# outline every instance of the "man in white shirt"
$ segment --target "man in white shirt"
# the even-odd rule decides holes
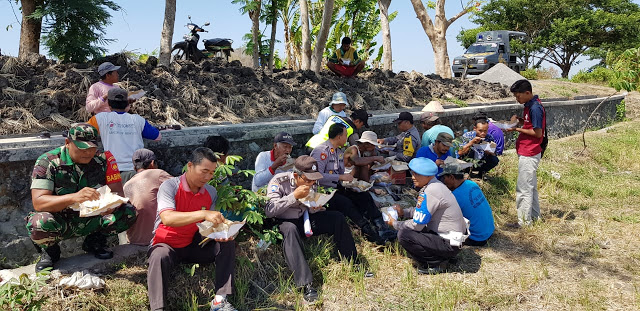
[[[112,110],[111,112],[101,112],[92,117],[88,122],[99,131],[104,151],[110,151],[116,159],[124,184],[135,174],[134,166],[132,161],[132,157],[135,151],[144,147],[143,138],[157,141],[161,139],[160,131],[155,127],[151,125],[142,117],[136,114],[131,114],[126,111],[129,104],[127,91],[119,88],[113,88],[108,91],[107,101]]]
[[[287,165],[287,159],[289,159],[292,148],[296,145],[290,133],[282,132],[276,135],[274,139],[274,144],[272,150],[259,153],[256,159],[255,166],[255,174],[252,183],[252,191],[257,191],[262,187],[268,184],[271,179],[275,174],[292,170],[293,166]]]
[[[314,135],[319,133],[327,121],[331,116],[336,115],[346,118],[346,114],[344,110],[347,106],[349,106],[346,95],[342,92],[338,92],[333,95],[332,100],[328,107],[322,109],[319,113],[316,121],[312,130]]]

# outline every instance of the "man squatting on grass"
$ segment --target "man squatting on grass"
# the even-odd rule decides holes
[[[397,221],[390,217],[388,223],[398,231],[398,240],[401,245],[417,263],[419,274],[433,274],[445,271],[448,266],[449,260],[456,256],[460,250],[467,236],[467,227],[460,208],[455,198],[449,189],[435,177],[439,168],[432,160],[425,158],[416,158],[410,161],[409,166],[415,187],[421,188],[415,208],[403,209],[395,205],[399,218],[412,218],[404,221]]]
[[[524,125],[520,128],[517,127],[507,130],[508,132],[515,131],[519,133],[516,143],[516,151],[519,157],[518,168],[518,176],[516,190],[516,201],[518,217],[518,225],[531,225],[532,222],[540,218],[540,210],[537,187],[537,171],[541,157],[546,147],[544,136],[544,132],[546,128],[546,113],[537,95],[532,95],[532,87],[530,82],[526,80],[519,80],[514,83],[510,89],[519,103],[524,105],[523,117],[521,121]]]
[[[215,204],[217,197],[216,188],[207,184],[213,178],[218,159],[212,150],[205,147],[199,147],[192,152],[191,159],[187,165],[187,172],[181,176],[172,178],[164,182],[158,190],[158,209],[153,239],[148,253],[149,263],[147,280],[148,284],[148,293],[151,310],[162,310],[166,308],[165,301],[170,280],[171,269],[179,263],[210,263],[215,262],[215,297],[211,304],[211,310],[235,310],[227,300],[226,296],[232,294],[233,278],[235,263],[235,243],[232,238],[213,241],[202,246],[198,245],[202,240],[197,224],[205,220],[212,222],[214,226],[224,222],[224,218],[221,213],[215,210]]]

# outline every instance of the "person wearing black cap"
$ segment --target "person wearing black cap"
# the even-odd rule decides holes
[[[329,132],[329,139],[321,144],[311,152],[311,156],[317,160],[318,166],[318,170],[324,177],[318,181],[321,186],[339,189],[339,193],[335,193],[329,203],[329,209],[339,211],[352,220],[361,230],[364,235],[369,241],[374,242],[380,245],[385,244],[384,238],[374,228],[364,216],[366,214],[370,220],[378,219],[382,220],[382,216],[380,212],[376,207],[371,197],[368,193],[355,193],[352,191],[345,191],[340,182],[345,181],[353,181],[353,175],[345,173],[344,152],[340,147],[344,145],[347,139],[347,134],[346,130],[342,124],[337,123],[331,126]],[[386,233],[388,228],[385,226],[379,230]]]
[[[292,270],[296,286],[303,287],[304,299],[309,302],[316,300],[318,296],[317,292],[312,285],[313,276],[308,264],[304,257],[303,246],[303,235],[310,236],[314,234],[327,234],[332,235],[339,254],[347,260],[355,260],[357,253],[354,241],[349,226],[341,213],[334,211],[327,211],[323,206],[308,206],[299,201],[317,190],[316,182],[324,176],[319,172],[316,160],[309,156],[304,155],[297,158],[294,164],[293,172],[285,172],[277,174],[270,181],[267,188],[267,195],[269,199],[265,208],[265,213],[267,217],[275,219],[283,236],[283,250],[288,267]],[[309,220],[310,228],[304,228],[305,219]]]
[[[127,239],[130,244],[139,245],[149,245],[153,236],[153,231],[155,223],[157,211],[157,194],[161,184],[165,181],[173,177],[165,171],[158,168],[154,152],[148,149],[143,148],[135,151],[132,157],[136,173],[124,186],[124,194],[136,208],[138,217],[135,224],[130,227],[126,233]]]
[[[389,152],[389,156],[396,156],[396,160],[407,162],[414,158],[416,151],[420,149],[421,143],[419,132],[414,125],[413,115],[409,112],[401,112],[398,118],[393,122],[397,124],[398,130],[402,132],[399,135],[382,139],[377,139],[380,144],[396,145],[395,149]]]
[[[146,120],[142,117],[136,114],[131,114],[126,111],[129,106],[128,95],[127,91],[119,88],[112,88],[108,93],[108,103],[112,111],[108,112],[101,112],[90,118],[88,123],[95,127],[99,131],[104,150],[109,150],[115,157],[121,172],[122,179],[124,184],[135,174],[132,156],[135,151],[144,147],[143,139],[160,141],[161,137],[159,129],[153,126]]]
[[[372,115],[368,113],[365,109],[355,109],[348,119],[337,115],[330,116],[318,134],[314,135],[306,144],[309,149],[313,149],[329,139],[328,135],[331,125],[338,123],[343,125],[347,130],[347,141],[349,145],[353,146],[357,145],[357,141],[360,137],[358,131],[364,127],[369,128],[368,120]]]
[[[272,150],[259,153],[255,162],[255,174],[252,181],[252,191],[256,192],[261,188],[269,183],[269,182],[274,175],[291,170],[286,168],[286,164],[292,160],[290,156],[293,146],[296,145],[291,134],[284,132],[280,132],[275,136]]]

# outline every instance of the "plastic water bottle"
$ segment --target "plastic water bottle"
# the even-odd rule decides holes
[[[309,214],[308,210],[305,210],[304,213],[303,218],[304,216],[304,226],[305,234],[307,237],[311,237],[313,234],[309,218]]]

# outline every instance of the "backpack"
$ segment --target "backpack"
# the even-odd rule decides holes
[[[546,109],[541,105],[543,108],[544,118],[545,122],[544,127],[544,134],[543,139],[540,145],[541,149],[541,157],[543,157],[548,145],[548,138],[546,122]]]

